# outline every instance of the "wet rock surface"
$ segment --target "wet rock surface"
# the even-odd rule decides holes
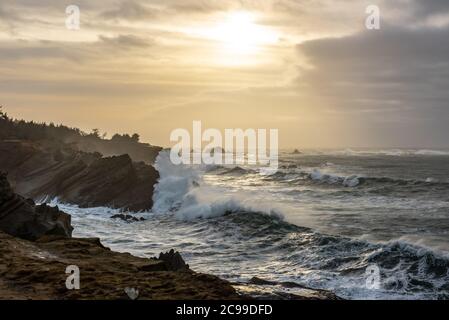
[[[251,296],[252,298],[264,300],[343,300],[339,297],[332,292],[326,290],[314,289],[306,287],[294,282],[278,282],[265,280],[254,276],[248,283],[237,283],[233,284],[237,291],[242,295]]]
[[[141,217],[142,218],[138,218],[134,216],[126,214],[117,214],[112,216],[111,215],[111,219],[119,219],[128,223],[137,222],[145,221],[145,219]]]

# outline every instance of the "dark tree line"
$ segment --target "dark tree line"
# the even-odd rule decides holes
[[[10,118],[3,110],[0,105],[0,139],[15,139],[38,140],[42,140],[46,139],[63,141],[96,140],[105,140],[107,133],[101,134],[99,129],[93,129],[91,133],[87,133],[77,128],[72,128],[68,126],[43,123],[31,121],[19,120]],[[134,134],[131,136],[127,134],[115,134],[110,141],[128,143],[138,143],[140,139],[139,134]]]

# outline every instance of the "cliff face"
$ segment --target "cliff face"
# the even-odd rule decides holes
[[[0,172],[0,230],[1,230],[11,235],[30,240],[35,240],[46,235],[54,235],[67,238],[70,238],[72,233],[71,219],[70,215],[60,211],[57,207],[50,207],[44,204],[36,206],[32,200],[23,198],[23,197],[13,192],[7,179],[6,174]]]
[[[87,153],[75,150],[68,145],[61,143],[47,141],[41,142],[33,142],[20,140],[0,141],[0,170],[8,172],[8,177],[16,192],[26,197],[34,199],[41,199],[48,196],[52,198],[57,197],[60,201],[75,204],[84,207],[104,206],[134,211],[148,210],[152,208],[152,197],[155,184],[159,177],[158,173],[152,166],[141,163],[133,162],[128,155],[115,156],[104,158],[98,153]]]
[[[60,211],[57,207],[50,207],[46,205],[35,205],[32,200],[24,198],[13,191],[4,173],[0,173],[0,299],[34,299],[38,300],[61,299],[190,299],[235,299],[240,298],[231,284],[214,276],[199,274],[192,271],[177,252],[172,251],[161,255],[159,259],[143,259],[124,253],[116,253],[103,246],[99,239],[77,239],[71,237],[72,231],[70,215]],[[80,290],[69,290],[66,286],[66,270],[67,266],[78,266],[80,273]],[[106,164],[93,161],[92,164],[111,169],[116,168],[108,162],[116,162],[106,158]],[[118,167],[128,168],[129,163],[126,157],[121,157]],[[95,175],[87,176],[95,180]]]
[[[159,153],[162,149],[161,147],[153,146],[143,143],[133,143],[108,140],[97,140],[79,139],[77,140],[73,139],[73,144],[81,151],[89,153],[99,152],[106,157],[116,156],[126,154],[130,156],[133,161],[140,162],[144,162],[147,164],[154,164],[155,161]],[[71,140],[67,141],[71,143]]]

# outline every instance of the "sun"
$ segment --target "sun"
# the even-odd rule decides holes
[[[228,54],[247,55],[253,54],[259,52],[263,47],[277,42],[278,38],[273,31],[256,23],[255,16],[251,12],[231,12],[221,21],[220,21],[214,26],[204,32],[204,33],[210,40],[218,42]]]

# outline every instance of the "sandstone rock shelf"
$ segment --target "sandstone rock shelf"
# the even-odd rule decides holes
[[[45,237],[36,242],[32,242],[12,237],[0,231],[0,299],[72,300],[111,300],[130,299],[126,292],[126,288],[135,288],[139,293],[137,299],[143,300],[150,299],[154,300],[195,299],[239,299],[240,297],[229,283],[214,276],[196,273],[189,270],[171,271],[163,260],[138,258],[126,253],[116,253],[102,246],[98,239],[67,239],[55,237]],[[77,265],[80,270],[80,290],[68,290],[65,285],[68,275],[64,272],[69,265]]]

